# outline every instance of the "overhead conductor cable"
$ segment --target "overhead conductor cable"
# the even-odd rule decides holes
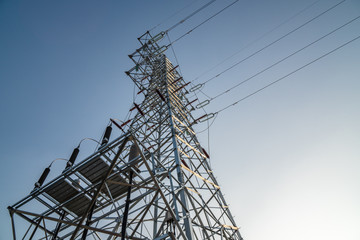
[[[218,77],[224,73],[230,70],[241,63],[249,59],[262,51],[278,42],[286,37],[300,29],[310,23],[323,15],[328,12],[337,7],[341,4],[345,2],[347,0],[342,0],[316,16],[306,22],[294,29],[284,35],[272,42],[260,49],[248,56],[239,61],[221,72],[215,76],[209,79],[202,83],[195,86],[196,87],[198,88],[199,87],[201,88],[202,86]],[[192,89],[189,90],[192,91]]]
[[[344,24],[340,26],[328,33],[319,38],[303,47],[287,56],[260,71],[248,78],[234,85],[230,88],[214,96],[203,102],[211,101],[229,92],[255,77],[268,70],[282,62],[302,51],[316,43],[320,41],[339,30],[360,18],[360,16],[357,16]]]
[[[173,17],[178,14],[185,9],[192,5],[199,0],[196,0],[194,1],[189,4],[188,4],[184,7],[174,13],[170,16],[165,19],[161,22],[156,25],[149,30],[150,31],[152,31],[161,25],[165,22],[172,18]]]
[[[332,50],[324,54],[308,63],[300,67],[293,71],[278,79],[251,93],[231,104],[230,104],[214,113],[214,114],[219,113],[231,107],[248,98],[254,95],[271,86],[277,83],[295,73],[314,63],[323,58],[338,50],[351,43],[359,39],[360,39],[360,35],[356,37],[347,42]]]
[[[282,26],[289,22],[293,19],[299,15],[312,7],[321,0],[318,0],[314,2],[302,9],[294,15],[287,19],[270,30],[266,32],[256,39],[249,43],[245,46],[231,55],[207,70],[199,75],[193,80],[192,81],[193,83],[210,71],[219,66],[234,56],[238,54],[249,47],[262,39]]]
[[[235,3],[239,1],[240,0],[235,0],[235,1],[231,3],[225,7],[208,18],[187,32],[176,39],[172,42],[169,44],[171,45],[173,44],[184,37],[189,34],[196,29],[210,20],[219,14],[224,11],[228,8],[235,4]]]
[[[207,7],[216,1],[217,0],[211,0],[211,1],[202,6],[198,9],[196,10],[192,13],[180,21],[176,23],[176,24],[166,30],[166,32],[168,32],[172,30],[178,26],[183,23],[190,18],[195,15],[199,12]]]

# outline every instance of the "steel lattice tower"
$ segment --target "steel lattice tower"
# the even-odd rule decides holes
[[[30,228],[23,230],[24,239],[170,239],[242,239],[238,229],[211,169],[206,151],[200,145],[192,126],[207,115],[194,120],[192,113],[192,101],[187,98],[187,83],[164,54],[167,47],[160,47],[157,42],[163,37],[164,32],[152,37],[148,31],[138,39],[142,46],[129,56],[136,65],[126,73],[139,89],[139,93],[144,96],[143,101],[129,110],[137,112],[133,118],[121,124],[113,120],[113,124],[123,131],[122,135],[109,143],[111,126],[108,127],[100,147],[95,153],[77,164],[73,164],[80,149],[75,148],[66,168],[61,175],[43,186],[41,186],[47,174],[46,170],[31,194],[9,208],[15,239],[15,215],[25,219]]]

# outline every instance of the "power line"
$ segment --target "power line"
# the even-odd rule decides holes
[[[231,55],[209,69],[202,73],[193,80],[191,81],[193,82],[197,81],[200,78],[215,68],[219,66],[228,60],[241,52],[249,47],[262,39],[282,26],[289,22],[293,19],[299,15],[312,7],[321,0],[317,0],[304,8],[298,12],[294,15],[284,21],[275,27],[268,31],[263,34],[259,37]]]
[[[182,35],[175,40],[171,42],[167,31],[165,32],[168,37],[170,43],[169,44],[167,47],[168,48],[169,46],[173,47],[173,44],[182,38],[189,34],[196,29],[210,20],[233,5],[240,0],[235,0],[235,1],[226,6],[222,9],[211,16],[196,26],[186,33]],[[208,97],[205,93],[202,92],[204,95]],[[197,96],[196,93],[195,96]],[[190,83],[192,84],[191,81]]]
[[[182,35],[172,42],[169,44],[171,45],[173,44],[184,37],[189,34],[193,31],[207,22],[216,16],[224,11],[228,8],[235,4],[235,3],[239,1],[240,0],[235,0],[235,1],[231,3],[225,7],[208,18],[184,34]]]
[[[200,12],[200,11],[204,9],[216,1],[217,0],[211,0],[211,1],[202,6],[180,21],[178,22],[174,25],[166,30],[161,32],[154,37],[152,39],[153,42],[156,42],[160,40],[169,32],[192,17],[193,16]],[[170,41],[170,44],[166,46],[164,46],[166,51],[169,47],[172,43]],[[155,27],[156,28],[156,26],[152,28],[152,31]],[[191,31],[194,30],[193,28]],[[171,15],[170,19],[172,17]],[[149,29],[148,33],[150,31]],[[178,40],[177,38],[176,42]],[[157,24],[160,25],[162,24]]]
[[[174,13],[170,16],[165,19],[150,29],[149,31],[152,31],[163,24],[164,23],[178,14],[184,10],[192,5],[196,2],[200,0],[196,0],[194,1],[189,4],[188,4],[184,7]]]
[[[360,35],[356,37],[347,42],[332,50],[324,54],[308,63],[300,67],[295,70],[276,80],[253,92],[238,100],[231,104],[230,104],[214,113],[215,114],[217,114],[228,109],[229,108],[250,97],[256,94],[273,85],[288,77],[297,72],[314,63],[327,56],[336,51],[353,42],[359,39],[360,37]]]
[[[202,6],[186,17],[172,26],[173,27],[168,28],[165,32],[168,32],[172,30],[178,26],[183,23],[190,18],[195,15],[199,12],[207,7],[216,1],[217,0],[211,0],[211,1]]]
[[[293,56],[309,47],[325,38],[341,29],[342,28],[346,26],[359,19],[360,17],[360,16],[357,16],[344,24],[340,26],[328,33],[319,38],[303,47],[287,56],[278,61],[271,65],[258,72],[250,77],[238,83],[224,91],[209,99],[211,101],[229,92],[255,77],[268,70],[282,62]]]
[[[341,4],[345,2],[347,0],[342,0],[316,16],[304,23],[287,33],[274,41],[263,47],[250,55],[246,57],[229,67],[218,74],[202,83],[197,85],[198,86],[200,85],[201,87],[205,84],[213,80],[221,75],[226,72],[230,70],[241,63],[249,59],[262,51],[278,42],[291,34],[305,26],[318,18],[328,12],[337,7]]]

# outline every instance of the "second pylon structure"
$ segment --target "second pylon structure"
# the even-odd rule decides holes
[[[66,168],[61,175],[43,185],[49,169],[45,171],[30,194],[19,202],[9,207],[12,222],[14,238],[18,235],[17,228],[24,239],[157,239],[164,239],[242,239],[241,235],[210,166],[208,153],[201,147],[192,125],[204,120],[210,116],[204,115],[194,119],[192,112],[195,99],[189,99],[188,84],[179,73],[178,66],[173,66],[164,53],[168,46],[160,46],[159,42],[165,33],[161,33],[153,37],[148,32],[138,38],[141,47],[129,56],[135,66],[126,72],[139,89],[138,94],[142,96],[142,101],[134,104],[130,110],[133,117],[123,122],[111,119],[112,124],[108,127],[98,150],[83,161],[75,162],[79,149],[75,149],[69,160]],[[121,129],[122,135],[109,142],[112,126]],[[20,228],[16,222],[18,218],[22,219]],[[28,227],[24,228],[26,222]]]

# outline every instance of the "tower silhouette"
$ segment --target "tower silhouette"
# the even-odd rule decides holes
[[[139,89],[138,95],[142,95],[142,101],[134,104],[130,110],[134,117],[123,122],[111,119],[112,124],[107,127],[99,148],[96,152],[83,160],[75,163],[80,147],[75,148],[64,171],[58,177],[43,185],[50,168],[46,169],[30,194],[19,202],[9,207],[15,240],[19,224],[24,239],[165,239],[242,239],[209,163],[209,154],[201,147],[192,125],[212,117],[206,114],[194,119],[192,115],[195,99],[189,99],[188,83],[183,79],[174,65],[169,61],[164,53],[169,46],[159,46],[158,42],[165,36],[164,31],[154,37],[147,31],[138,39],[142,46],[129,56],[135,66],[126,72]],[[112,127],[118,127],[124,134],[109,142]],[[24,222],[16,225],[15,215],[28,222],[28,229],[22,229]]]

